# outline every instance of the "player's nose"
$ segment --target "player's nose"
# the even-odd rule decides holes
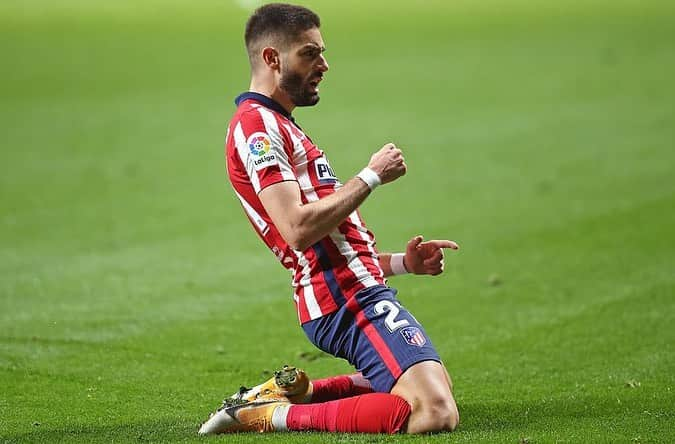
[[[329,67],[329,65],[324,55],[321,55],[320,58],[319,69],[323,72],[324,72],[328,71]]]

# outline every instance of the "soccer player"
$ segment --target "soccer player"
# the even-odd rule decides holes
[[[404,273],[437,275],[443,271],[443,248],[458,249],[457,243],[446,240],[423,241],[422,235],[410,239],[403,254],[377,253],[374,235],[366,228],[357,208],[379,186],[396,180],[407,172],[402,150],[389,142],[373,154],[366,168],[344,184],[337,178],[323,150],[318,147],[290,115],[297,106],[314,106],[319,100],[319,85],[328,69],[318,15],[303,7],[284,4],[270,4],[257,9],[246,23],[245,40],[251,67],[250,89],[236,98],[237,109],[229,125],[226,141],[227,169],[232,186],[253,227],[281,264],[291,272],[298,317],[307,336],[318,348],[350,362],[360,373],[310,381],[304,372],[287,366],[270,380],[252,389],[244,389],[227,400],[201,427],[200,434],[246,431],[312,430],[317,431],[379,433],[452,431],[460,422],[449,375],[421,324],[396,300],[396,290],[387,286],[386,277]]]

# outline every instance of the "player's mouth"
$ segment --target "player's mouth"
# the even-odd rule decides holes
[[[319,88],[318,86],[321,81],[322,81],[322,77],[319,77],[309,82],[309,85],[312,92],[316,94],[317,92],[318,94]]]

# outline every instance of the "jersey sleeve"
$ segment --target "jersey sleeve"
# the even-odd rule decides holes
[[[288,137],[281,132],[276,118],[269,110],[262,108],[257,108],[243,114],[233,133],[237,154],[245,167],[256,194],[265,188],[273,184],[290,180],[297,181],[296,174],[291,164],[290,155],[294,150]]]

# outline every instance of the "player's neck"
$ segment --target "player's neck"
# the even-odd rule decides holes
[[[268,85],[261,83],[255,81],[255,79],[251,81],[249,91],[258,93],[266,96],[272,99],[281,105],[285,109],[287,110],[289,114],[294,110],[295,104],[291,100],[289,96],[275,85]]]

